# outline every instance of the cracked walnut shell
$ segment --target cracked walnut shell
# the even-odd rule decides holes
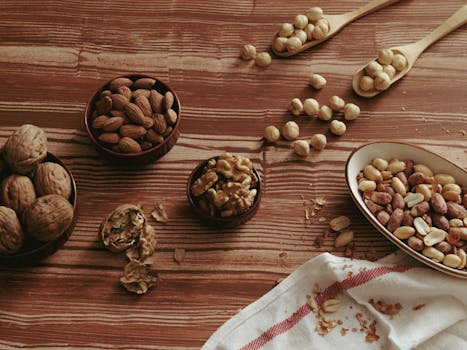
[[[29,177],[21,175],[13,174],[4,179],[1,184],[0,188],[0,194],[3,205],[4,205],[12,209],[19,215],[36,200],[36,193],[32,182]]]
[[[56,163],[50,162],[45,162],[38,165],[37,169],[34,176],[34,186],[37,192],[38,196],[43,196],[49,194],[56,194],[61,196],[68,200],[70,198],[72,190],[71,179],[67,171],[60,165]]]
[[[73,206],[66,199],[59,195],[51,194],[39,198],[28,207],[24,212],[22,218],[25,229],[29,236],[40,241],[45,242],[54,240],[64,233],[67,228],[71,225],[73,218]]]
[[[25,124],[15,131],[6,141],[3,151],[5,161],[13,172],[25,175],[33,171],[37,165],[47,156],[47,139],[44,131],[40,128],[29,124]]]
[[[138,294],[145,294],[148,290],[151,287],[157,282],[158,278],[157,273],[152,272],[148,270],[147,266],[139,262],[135,261],[131,261],[124,267],[124,275],[120,279],[121,284],[125,287],[127,291]]]
[[[9,255],[16,253],[20,250],[24,243],[25,239],[20,223],[14,210],[11,209],[4,206],[0,206],[0,254]]]

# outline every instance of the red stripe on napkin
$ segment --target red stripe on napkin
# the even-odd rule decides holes
[[[375,278],[388,273],[397,272],[404,272],[411,268],[410,266],[394,266],[390,267],[379,267],[361,272],[354,276],[349,277],[340,282],[336,282],[329,286],[320,294],[316,298],[317,304],[322,304],[325,300],[336,297],[340,293],[368,282]],[[311,307],[306,303],[301,306],[291,315],[282,321],[275,324],[249,343],[239,349],[240,350],[255,350],[259,349],[275,337],[288,331],[302,319],[312,312]]]

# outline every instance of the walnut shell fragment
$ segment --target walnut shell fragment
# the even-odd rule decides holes
[[[11,209],[4,206],[0,206],[0,254],[9,255],[13,254],[19,251],[23,245],[25,239],[20,223],[14,210]]]
[[[29,124],[25,124],[15,131],[6,141],[3,151],[5,161],[13,172],[25,175],[32,172],[35,168],[47,155],[47,139],[44,131],[40,128]]]
[[[67,171],[59,164],[51,162],[45,162],[38,165],[37,169],[34,176],[34,186],[37,192],[38,196],[42,196],[50,194],[56,194],[61,196],[68,200],[70,197],[72,192],[71,179]]]
[[[137,242],[132,247],[127,250],[126,255],[130,261],[137,261],[145,264],[149,264],[154,262],[149,258],[154,254],[157,243],[156,235],[155,230],[151,225],[147,224],[142,229]]]
[[[36,193],[32,182],[29,177],[21,175],[13,174],[3,180],[0,186],[0,194],[2,202],[4,205],[12,209],[19,215],[36,200]]]
[[[121,284],[125,287],[127,291],[141,295],[146,293],[150,287],[151,287],[157,282],[158,278],[157,272],[148,271],[146,265],[136,261],[131,261],[125,266],[124,271],[124,275],[120,279]]]
[[[73,218],[73,206],[66,199],[59,195],[51,194],[39,198],[28,207],[24,212],[22,217],[26,232],[32,237],[43,242],[51,241],[62,235],[72,222]]]

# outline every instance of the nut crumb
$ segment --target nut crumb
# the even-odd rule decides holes
[[[161,222],[165,223],[169,221],[169,219],[167,213],[166,213],[164,205],[160,203],[157,203],[151,213],[151,215],[157,222]]]
[[[322,292],[322,290],[318,283],[316,282],[313,287],[313,293],[318,294]]]
[[[345,336],[347,332],[349,329],[342,327],[340,331],[341,335],[344,336]]]
[[[370,299],[369,302],[378,312],[385,314],[390,316],[390,319],[392,319],[394,315],[398,314],[401,310],[403,306],[399,303],[392,304],[388,304],[383,301],[379,300],[375,302],[374,299]]]
[[[318,220],[319,222],[323,222],[327,221],[327,218],[322,216],[321,217],[320,216]]]
[[[315,245],[319,248],[321,248],[324,244],[324,237],[322,236],[320,236],[316,238],[315,241]]]
[[[181,248],[175,248],[173,256],[174,260],[179,264],[183,261],[186,255],[186,253],[185,249]]]
[[[325,197],[318,197],[315,199],[315,203],[321,206],[324,206],[327,202]]]
[[[419,304],[415,306],[411,309],[415,311],[419,310],[425,306],[425,304]]]

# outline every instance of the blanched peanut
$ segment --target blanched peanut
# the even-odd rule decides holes
[[[348,225],[349,227],[351,222],[349,218],[345,216],[340,216],[331,220],[329,223],[330,228],[334,231],[339,231],[344,229],[348,227]]]
[[[402,226],[398,228],[393,232],[396,237],[400,239],[407,239],[415,234],[415,230],[413,227],[409,226]]]
[[[429,185],[424,184],[420,184],[415,187],[415,192],[423,195],[425,201],[429,201],[431,199],[432,193],[431,189],[430,189]]]
[[[392,174],[396,174],[405,170],[406,166],[405,162],[397,160],[394,160],[389,163],[388,168],[387,170],[391,172]]]
[[[435,248],[433,247],[427,247],[422,250],[422,254],[434,260],[435,261],[439,262],[443,261],[444,257],[444,254]]]
[[[388,163],[385,159],[379,158],[374,158],[372,162],[373,166],[377,168],[378,170],[382,171],[387,170],[388,164]]]
[[[436,174],[435,176],[434,174],[435,181],[436,179],[438,183],[442,185],[453,184],[456,182],[454,177],[448,174]]]
[[[402,182],[398,177],[393,177],[391,181],[392,181],[392,186],[396,193],[398,193],[405,197],[406,194],[406,190],[405,186]]]
[[[466,266],[467,260],[467,256],[466,252],[462,249],[458,249],[457,254],[461,260],[461,264],[456,268],[461,269],[462,269]]]
[[[380,171],[372,165],[366,165],[363,171],[365,177],[370,180],[377,182],[381,182],[382,180],[382,176]]]
[[[448,233],[440,229],[435,228],[431,228],[431,229],[428,233],[423,239],[425,245],[428,246],[432,246],[445,240],[447,234]]]
[[[363,192],[366,191],[374,191],[376,188],[376,182],[371,180],[366,180],[359,182],[358,189]]]
[[[423,164],[418,164],[414,165],[414,171],[416,172],[420,172],[426,177],[433,177],[434,174],[433,173],[431,169],[427,166]]]
[[[454,268],[457,268],[460,264],[461,266],[462,261],[460,257],[454,254],[447,254],[442,261],[444,265]]]
[[[408,208],[412,208],[414,206],[420,203],[424,200],[424,196],[422,194],[418,193],[408,193],[404,198],[404,202],[405,202]]]
[[[430,227],[422,217],[416,217],[413,222],[413,224],[417,232],[418,233],[423,236],[426,236],[431,229]]]
[[[347,245],[354,240],[354,232],[350,230],[344,230],[337,236],[335,240],[334,245],[336,248],[343,247]]]

